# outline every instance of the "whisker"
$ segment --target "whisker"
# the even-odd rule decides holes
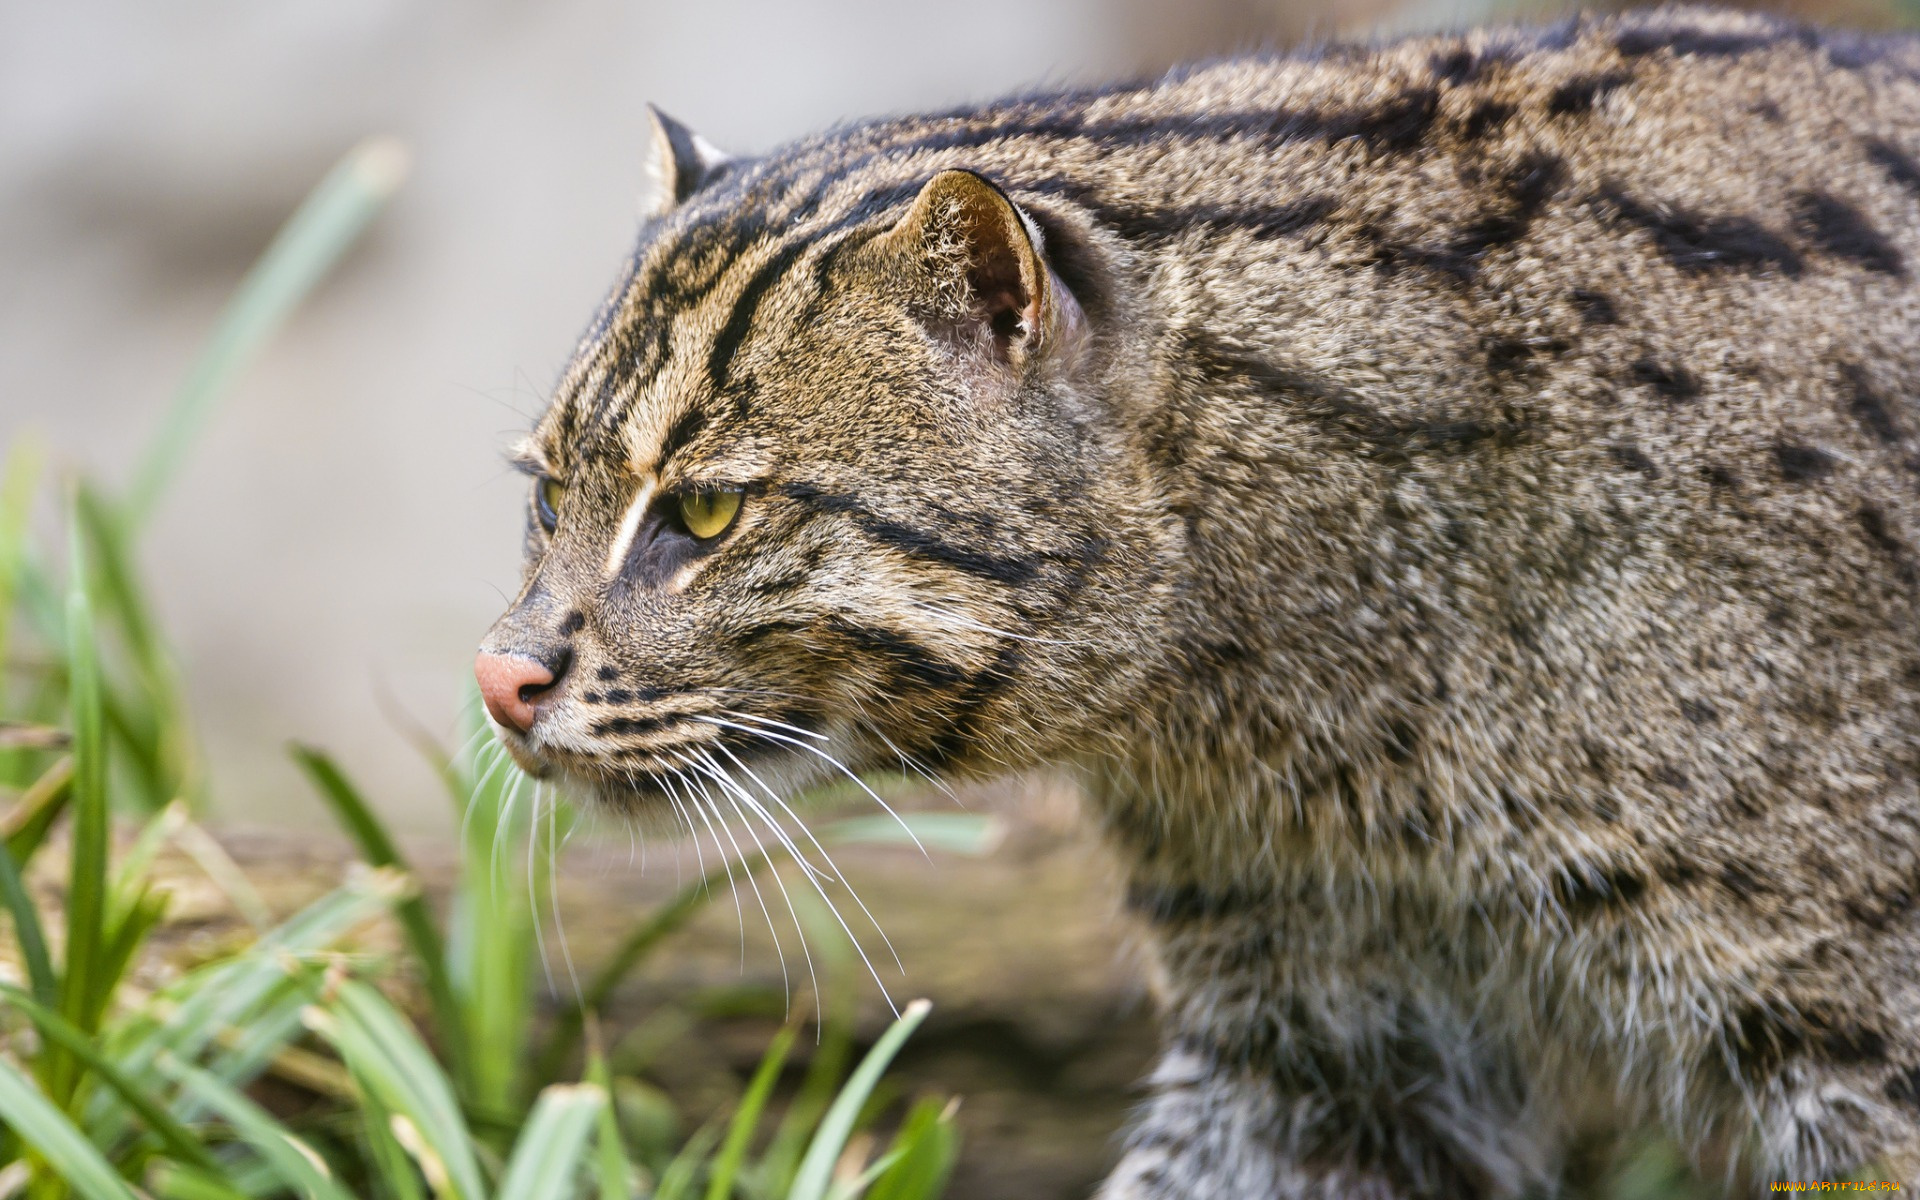
[[[542,922],[538,908],[538,890],[535,880],[535,846],[539,821],[541,793],[537,785],[532,794],[532,812],[529,820],[526,844],[526,875],[527,897],[531,918],[530,922],[536,943],[536,952],[542,967],[549,995],[554,994],[556,989],[546,949]]]
[[[879,935],[900,972],[905,973],[904,965],[886,932],[858,894],[851,882],[833,861],[829,853],[818,841],[804,820],[748,766],[724,747],[717,747],[785,812],[795,821],[801,832],[820,854],[833,873],[831,877],[847,889],[849,895]],[[820,890],[820,884],[815,881],[816,890]],[[849,938],[853,938],[852,932],[847,930]]]
[[[775,947],[783,978],[783,991],[786,997],[789,1015],[791,1011],[792,996],[791,982],[783,946],[762,893],[757,884],[755,870],[747,869],[743,863],[743,872],[767,923]],[[735,809],[742,817],[746,830],[762,857],[766,858],[766,851],[752,825],[736,803]],[[728,836],[737,851],[744,860],[744,854],[729,827]],[[704,795],[712,802],[713,798],[704,780],[697,780]],[[687,765],[699,769],[698,764],[689,761]]]
[[[808,875],[808,879],[836,922],[840,926],[879,989],[890,1008],[898,1015],[899,1010],[887,987],[858,938],[853,932],[831,897],[827,893],[820,880]],[[890,953],[892,953],[897,967],[904,973],[904,968],[900,963],[897,953],[893,953],[893,949],[885,934],[852,887],[842,876],[839,880],[843,886],[847,887],[848,893],[880,934]],[[818,844],[806,829],[802,821],[802,830],[818,849]],[[816,998],[820,994],[816,990]]]
[[[558,898],[557,879],[558,835],[556,830],[557,824],[558,796],[549,785],[547,801],[548,822],[546,839],[548,860],[547,886],[549,907],[555,927],[556,937],[573,991],[577,1007],[584,1007],[584,997],[572,955]],[[571,821],[566,836],[571,837],[572,827]]]
[[[728,880],[728,889],[735,905],[739,930],[741,971],[745,971],[745,949],[744,912],[733,871],[732,861],[727,857],[714,823],[714,814],[709,813],[707,806],[702,804],[688,786],[688,802],[707,826],[714,840],[717,852]]]
[[[706,762],[706,770],[728,792],[739,799],[731,799],[737,810],[742,799],[748,804],[796,862],[806,866],[789,834],[731,778],[703,749],[698,756]],[[772,867],[770,871],[793,923],[802,951],[815,1001],[820,1004],[822,996],[805,929],[777,867]],[[743,812],[743,821],[764,855],[766,849]],[[811,874],[802,871],[818,891],[820,886]],[[787,1012],[791,1015],[791,994],[789,990]],[[783,960],[783,979],[786,967]],[[823,897],[831,908],[831,901]]]
[[[903,830],[927,859],[931,862],[931,856],[910,827],[886,801],[838,759],[811,745],[771,731],[744,726],[709,716],[690,714],[692,719],[727,727],[798,747],[820,758],[840,771],[880,806]]]
[[[829,735],[809,730],[784,722],[738,710],[726,709],[722,712],[740,719],[766,725],[802,736],[824,742],[831,741]]]

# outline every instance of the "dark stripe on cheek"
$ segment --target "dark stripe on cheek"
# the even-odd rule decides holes
[[[872,513],[854,498],[824,491],[808,484],[795,482],[781,485],[780,494],[817,511],[847,516],[860,531],[873,540],[913,557],[945,565],[982,579],[1015,586],[1028,583],[1039,574],[1039,564],[1035,560],[952,543],[936,535]]]
[[[968,678],[962,668],[942,658],[910,638],[894,631],[834,618],[825,623],[835,634],[853,646],[858,652],[885,660],[890,674],[900,682],[917,688],[942,691],[961,686]]]

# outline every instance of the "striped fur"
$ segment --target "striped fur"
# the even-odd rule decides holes
[[[1130,878],[1129,903],[1152,940],[1169,1050],[1105,1198],[1513,1196],[1559,1188],[1577,1146],[1639,1128],[1665,1128],[1735,1194],[1769,1178],[1920,1177],[1920,261],[1920,47],[1708,10],[1676,11],[1200,66],[1154,82],[850,126],[751,160],[726,160],[664,121],[668,193],[524,453],[530,470],[568,486],[553,534],[530,522],[528,582],[488,647],[545,656],[567,675],[528,737],[502,732],[521,761],[641,814],[677,803],[672,770],[703,754],[786,790],[850,765],[978,775],[1055,763],[1076,770]],[[673,531],[672,497],[711,486],[745,491],[737,525],[707,545]]]

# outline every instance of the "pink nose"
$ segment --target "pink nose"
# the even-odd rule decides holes
[[[524,734],[531,729],[537,717],[534,702],[555,684],[555,673],[541,663],[522,655],[496,654],[482,651],[475,661],[475,674],[486,709],[496,722]]]

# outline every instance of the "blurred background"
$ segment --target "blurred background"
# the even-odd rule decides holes
[[[73,0],[0,0],[0,443],[37,429],[59,461],[122,479],[232,288],[297,202],[343,151],[370,133],[396,134],[410,149],[414,173],[392,207],[230,393],[148,537],[146,568],[188,684],[211,769],[213,815],[230,829],[317,829],[331,825],[284,753],[290,738],[326,745],[365,782],[392,823],[429,842],[449,823],[438,781],[402,732],[409,722],[448,738],[475,644],[516,586],[525,482],[504,468],[503,449],[530,423],[631,240],[648,183],[650,100],[733,152],[751,154],[841,119],[964,103],[1030,85],[1087,83],[1154,72],[1182,59],[1329,36],[1444,27],[1556,11],[1466,0],[979,0],[964,6],[842,0],[660,2],[597,0]],[[961,1015],[929,1026],[916,1070],[977,1109],[956,1196],[1080,1195],[1113,1156],[1111,1138],[1152,1042],[1129,960],[1115,952],[1106,870],[1075,828],[1072,795],[1041,781],[967,793],[970,806],[1006,816],[1006,847],[986,865],[875,867],[870,902],[903,937],[911,984]],[[1884,0],[1806,0],[1796,15],[1874,28],[1900,23],[1903,12]],[[695,955],[648,986],[670,993],[732,970],[730,910],[710,962]],[[748,974],[771,970],[771,948],[753,945]],[[625,870],[624,836],[598,877]],[[1022,1139],[1021,1128],[1043,1120],[1055,1131]]]

